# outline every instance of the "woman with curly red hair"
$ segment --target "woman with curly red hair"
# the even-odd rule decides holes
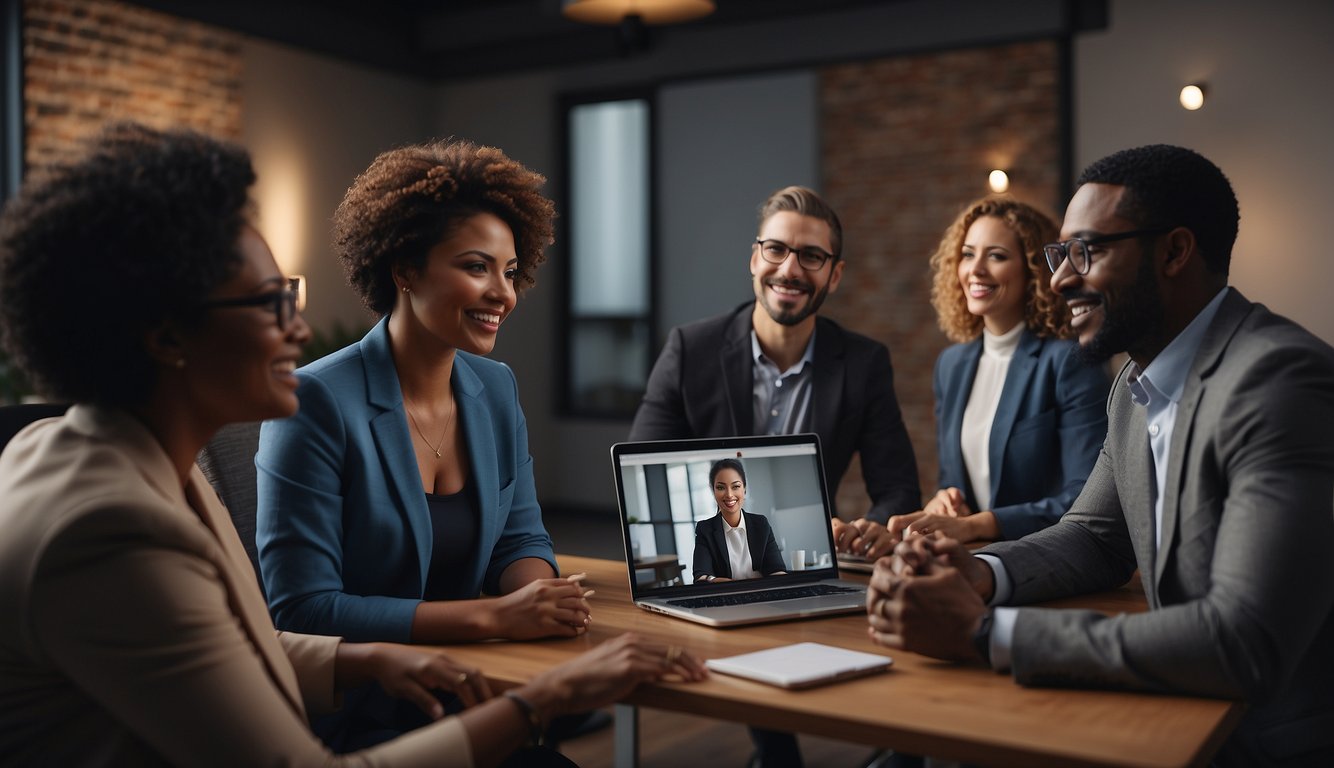
[[[1096,459],[1106,431],[1105,401],[1110,384],[1105,369],[1080,362],[1075,342],[1069,341],[1069,311],[1063,299],[1051,290],[1042,248],[1059,237],[1053,221],[1032,207],[1009,198],[992,197],[972,202],[950,225],[930,261],[933,272],[932,300],[942,329],[955,344],[940,354],[933,374],[940,474],[939,490],[920,512],[890,518],[888,527],[893,537],[937,531],[962,541],[1018,538],[1056,522],[1078,495]]]
[[[334,216],[335,247],[351,285],[380,321],[361,341],[298,370],[300,411],[293,419],[263,425],[258,456],[257,547],[270,607],[279,628],[366,640],[435,643],[579,635],[590,621],[589,607],[578,580],[557,578],[556,560],[538,508],[526,430],[513,373],[506,365],[486,359],[521,290],[530,285],[552,239],[553,203],[539,192],[546,179],[497,150],[460,140],[444,140],[385,152],[355,180]],[[400,720],[387,711],[371,719],[388,728]]]

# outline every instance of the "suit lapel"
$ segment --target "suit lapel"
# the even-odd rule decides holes
[[[846,372],[846,345],[841,333],[833,325],[818,318],[815,332],[813,389],[811,395],[812,418],[810,424],[810,429],[820,435],[827,445],[833,445],[835,432],[838,428],[839,413],[842,406]]]
[[[495,431],[490,410],[482,400],[483,385],[462,354],[456,354],[452,378],[460,426],[464,431],[470,465],[469,476],[475,488],[479,505],[478,527],[478,541],[489,542],[499,539],[499,515],[495,512],[499,507],[499,490],[501,486],[494,439]],[[476,577],[480,582],[489,558],[481,557],[476,559]]]
[[[192,469],[189,483],[186,489],[186,499],[218,541],[228,567],[219,568],[219,574],[225,584],[232,611],[240,620],[253,645],[258,649],[265,665],[297,712],[305,716],[304,702],[294,669],[277,637],[267,606],[258,588],[257,577],[240,541],[229,514],[197,466]]]
[[[953,468],[953,475],[961,479],[967,499],[975,499],[964,463],[961,438],[963,416],[976,374],[982,350],[982,340],[979,338],[963,347],[959,375],[948,372],[944,374],[945,388],[942,394],[941,410],[943,423],[938,430],[943,436],[943,441],[939,448],[940,458],[944,466]]]
[[[1193,438],[1196,413],[1208,379],[1220,362],[1230,340],[1250,310],[1251,305],[1230,287],[1201,342],[1186,379],[1173,427],[1165,483],[1162,493],[1162,532],[1159,553],[1171,553],[1175,541],[1178,524],[1180,492],[1183,479],[1186,460]],[[1159,556],[1155,565],[1155,585],[1162,579],[1168,556]]]
[[[728,327],[727,338],[719,353],[722,381],[732,422],[732,435],[750,435],[754,433],[753,396],[753,373],[754,367],[751,344],[751,314],[743,308],[738,311]]]
[[[715,575],[731,578],[733,576],[730,566],[730,556],[724,533],[724,527],[726,523],[720,512],[715,519],[717,524],[712,527],[710,534],[714,542],[715,550],[719,553],[715,565]]]
[[[989,437],[990,497],[994,507],[1002,477],[1004,452],[1035,370],[1042,344],[1038,337],[1026,329],[1023,333],[1008,368]]]
[[[366,377],[365,381],[368,403],[380,412],[371,419],[370,428],[393,493],[399,504],[387,504],[384,508],[401,510],[414,541],[419,569],[420,589],[424,590],[432,543],[432,529],[420,472],[417,465],[402,398],[402,392],[389,344],[386,315],[360,342]]]

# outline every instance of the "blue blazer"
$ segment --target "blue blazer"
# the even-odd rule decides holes
[[[1003,539],[1016,539],[1055,523],[1067,511],[1080,492],[1098,456],[1107,432],[1106,401],[1111,382],[1103,365],[1083,366],[1075,356],[1077,345],[1072,341],[1040,338],[1025,329],[1011,361],[994,418],[989,443],[992,510],[997,518]],[[959,487],[973,510],[980,511],[964,465],[961,442],[962,421],[984,345],[981,337],[971,342],[949,347],[940,354],[934,372],[935,411],[939,450],[939,488]]]
[[[352,641],[409,641],[414,612],[422,599],[432,550],[432,526],[390,349],[386,320],[381,320],[361,341],[298,370],[300,411],[290,419],[264,423],[256,460],[258,480],[257,541],[261,571],[276,626],[282,630],[342,636]],[[551,540],[543,526],[535,490],[525,424],[512,371],[503,364],[458,351],[451,381],[468,449],[470,477],[480,503],[479,538],[470,565],[469,593],[498,593],[500,573],[519,558],[540,557],[556,567]]]
[[[733,577],[730,566],[730,559],[723,529],[724,521],[721,512],[696,524],[696,539],[693,557],[693,568],[696,582],[701,575],[729,578]],[[754,569],[763,575],[769,575],[786,569],[770,524],[765,516],[743,511],[746,528],[748,545]]]

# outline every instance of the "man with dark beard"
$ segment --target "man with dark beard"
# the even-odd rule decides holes
[[[877,539],[889,536],[882,524],[890,517],[922,508],[916,463],[893,388],[893,371],[886,346],[817,315],[825,299],[837,290],[847,265],[842,258],[842,229],[836,213],[812,190],[794,185],[774,192],[760,208],[759,229],[749,256],[755,299],[726,314],[672,329],[654,368],[630,432],[631,441],[813,432],[820,436],[826,477],[834,493],[856,451],[860,453],[863,475],[872,504],[866,519],[845,523],[836,517],[831,521],[841,548],[862,553]],[[801,766],[800,754],[791,734],[752,731],[757,748],[752,766]]]
[[[813,432],[820,435],[827,478],[834,493],[855,452],[860,452],[863,474],[872,505],[867,518],[881,524],[890,516],[922,508],[916,464],[894,391],[889,351],[883,344],[849,331],[816,313],[829,295],[836,292],[848,264],[842,259],[842,231],[837,215],[814,191],[794,185],[774,192],[760,208],[760,226],[749,256],[755,299],[728,313],[672,329],[654,367],[630,432],[631,441]]]
[[[1334,570],[1328,565],[1334,534],[1329,505],[1334,483],[1334,348],[1226,285],[1239,214],[1231,185],[1217,167],[1191,150],[1157,144],[1112,154],[1085,169],[1065,215],[1061,242],[1045,246],[1054,288],[1067,299],[1081,347],[1092,358],[1124,350],[1130,356],[1108,400],[1109,430],[1100,457],[1078,500],[1056,525],[1015,542],[995,544],[974,556],[951,539],[919,537],[903,542],[874,572],[867,603],[871,638],[885,645],[952,660],[986,662],[1024,684],[1143,689],[1245,700],[1251,707],[1216,758],[1215,765],[1334,766]],[[1009,608],[1121,585],[1138,567],[1150,611],[1111,617],[1090,611]]]

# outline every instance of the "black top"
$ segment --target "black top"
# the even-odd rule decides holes
[[[468,572],[472,554],[477,546],[479,518],[479,505],[469,486],[465,485],[460,491],[450,495],[425,494],[432,525],[432,553],[423,598],[429,600],[471,599],[478,595],[466,593],[463,588],[469,581]]]

